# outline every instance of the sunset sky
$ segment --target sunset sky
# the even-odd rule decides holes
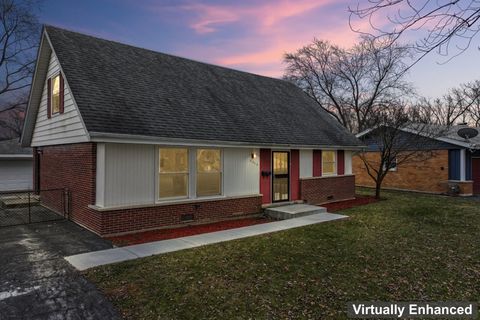
[[[310,42],[315,38],[328,40],[334,43],[347,47],[353,44],[359,35],[351,31],[348,22],[349,18],[348,5],[355,6],[358,1],[346,0],[280,0],[264,1],[242,0],[232,1],[204,0],[198,1],[176,0],[45,0],[40,16],[41,22],[133,45],[273,77],[281,77],[284,69],[281,58],[285,52],[291,52]],[[479,39],[476,39],[467,51],[460,56],[445,64],[438,64],[445,61],[444,57],[432,55],[425,59],[411,70],[410,77],[421,94],[432,97],[440,95],[447,89],[460,83],[480,78],[478,63],[479,51]],[[357,21],[354,26],[365,31],[368,26],[367,22]]]

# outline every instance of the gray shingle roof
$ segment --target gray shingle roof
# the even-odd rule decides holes
[[[22,147],[18,138],[13,139],[0,141],[0,158],[1,156],[2,155],[32,155],[32,149],[27,147]]]
[[[296,86],[288,82],[212,65],[97,38],[53,27],[47,25],[46,30],[62,67],[88,131],[92,132],[149,136],[154,137],[269,144],[327,146],[361,146],[360,142]]]
[[[453,144],[438,140],[433,137],[424,137],[416,135],[414,133],[403,131],[396,133],[396,137],[393,142],[393,146],[398,148],[400,146],[404,151],[405,149],[412,150],[434,150],[455,149],[459,148],[458,146]],[[383,144],[382,140],[378,133],[378,129],[374,129],[359,138],[369,147],[365,150],[372,151],[378,151],[382,148]]]

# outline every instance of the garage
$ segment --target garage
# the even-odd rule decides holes
[[[31,148],[22,148],[17,138],[10,140],[0,141],[0,192],[22,190],[30,190],[33,186],[33,158]]]

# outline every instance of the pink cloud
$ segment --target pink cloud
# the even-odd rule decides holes
[[[319,1],[301,0],[297,1],[284,0],[256,5],[247,6],[237,5],[220,5],[198,4],[191,4],[183,6],[182,8],[197,13],[198,18],[189,26],[200,34],[210,33],[216,31],[222,25],[235,22],[242,22],[259,24],[265,28],[270,28],[284,19],[300,15],[313,9],[329,4],[334,0],[323,0]]]
[[[358,38],[358,34],[349,30],[347,9],[349,0],[296,0],[279,0],[275,1],[242,2],[222,4],[209,4],[204,2],[181,5],[170,9],[189,12],[187,23],[188,27],[194,31],[198,40],[195,45],[191,43],[180,46],[178,53],[185,56],[229,67],[274,77],[282,76],[284,70],[283,57],[285,53],[292,52],[309,43],[315,38],[332,41],[330,42],[347,47],[352,45]],[[233,30],[234,37],[225,37],[225,33],[218,33],[222,30]],[[203,39],[208,39],[209,43],[216,43],[216,46],[202,45]]]

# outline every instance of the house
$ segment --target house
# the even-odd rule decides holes
[[[70,219],[102,236],[194,222],[198,223],[259,213],[263,206],[276,202],[302,200],[313,204],[354,198],[354,177],[351,170],[351,154],[362,146],[360,141],[315,104],[305,93],[289,82],[225,68],[101,39],[53,27],[46,26],[43,31],[22,139],[23,144],[34,148],[38,184],[40,189],[65,188],[70,192]]]
[[[31,190],[32,188],[33,174],[33,162],[32,149],[28,147],[22,147],[18,138],[0,141],[0,192],[10,191]]]
[[[480,194],[480,136],[466,139],[458,135],[459,130],[467,127],[465,124],[448,127],[434,126],[439,134],[423,138],[421,143],[415,143],[415,151],[419,154],[429,152],[421,161],[406,161],[401,164],[396,164],[390,168],[382,184],[382,188],[415,191],[439,194],[457,194],[463,196],[470,196],[474,194]],[[365,155],[370,162],[380,158],[378,148],[379,140],[378,128],[373,128],[356,135],[368,146]],[[361,186],[374,187],[375,183],[368,174],[364,163],[357,154],[353,156],[353,172],[356,177],[356,185]],[[417,132],[411,128],[402,128],[397,139],[405,140],[416,139]]]

